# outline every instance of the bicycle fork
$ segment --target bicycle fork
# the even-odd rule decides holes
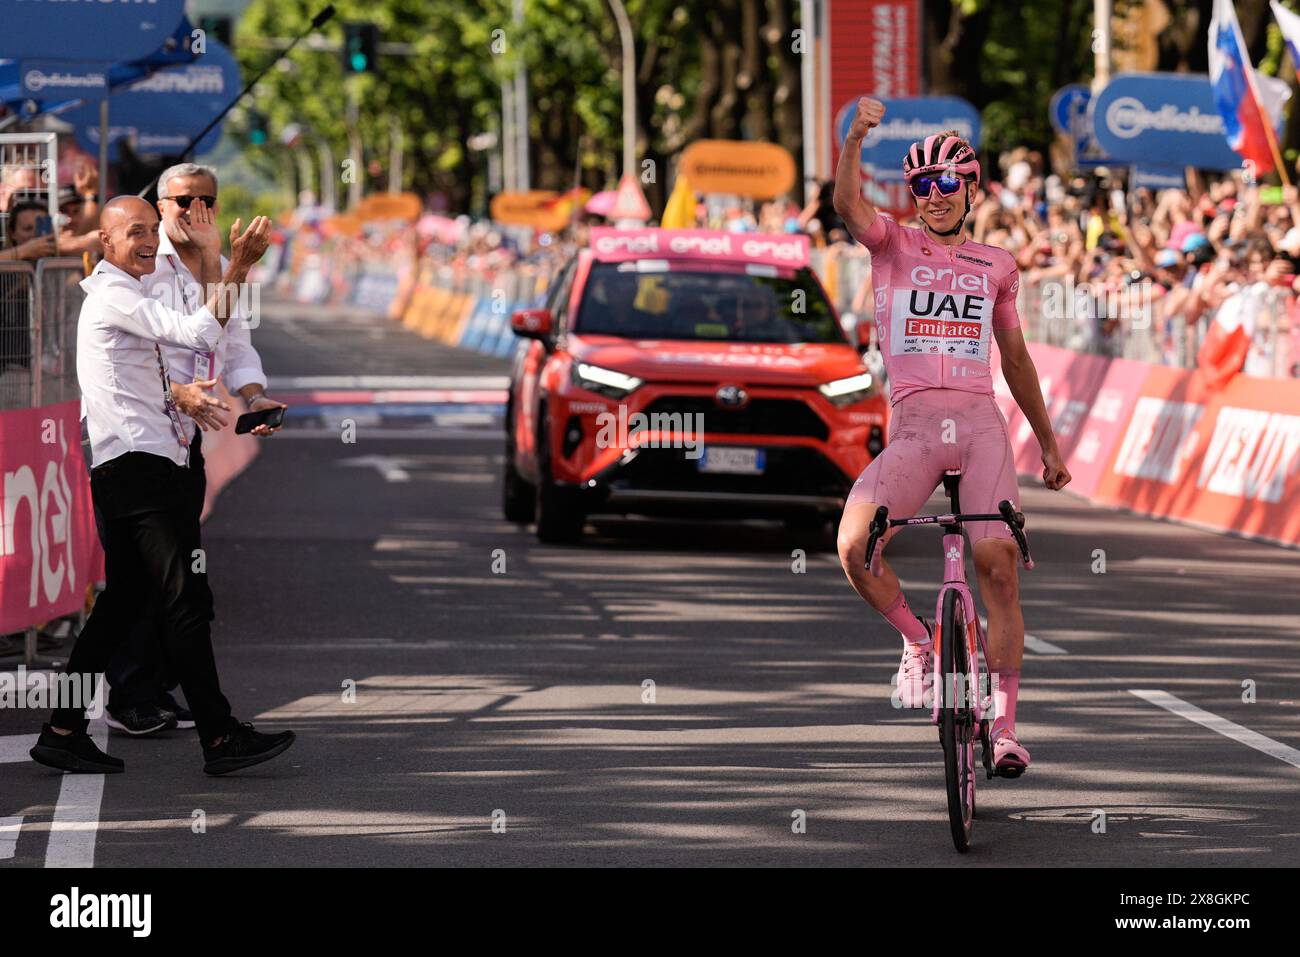
[[[939,725],[941,707],[954,707],[957,703],[946,699],[955,689],[949,688],[940,672],[942,642],[949,637],[942,634],[943,609],[946,593],[954,588],[958,593],[965,619],[964,637],[966,648],[967,673],[957,679],[957,693],[968,687],[975,689],[972,695],[974,724],[977,728],[991,700],[991,690],[984,687],[980,663],[987,660],[987,648],[986,637],[976,611],[974,599],[967,582],[965,563],[964,538],[960,533],[945,533],[942,540],[944,552],[944,583],[939,592],[934,620],[935,630],[931,674],[933,683],[932,724]]]

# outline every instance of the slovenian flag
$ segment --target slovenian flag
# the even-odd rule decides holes
[[[1286,45],[1291,55],[1292,60],[1296,67],[1298,77],[1300,77],[1300,16],[1284,7],[1275,0],[1271,0],[1270,4]]]
[[[1258,74],[1250,65],[1245,45],[1231,0],[1215,0],[1209,32],[1209,72],[1218,109],[1224,121],[1226,136],[1231,148],[1245,159],[1253,161],[1256,173],[1266,173],[1274,169],[1273,155],[1264,125],[1264,112],[1256,98],[1257,93],[1274,125],[1274,132],[1281,124],[1282,107],[1291,94],[1288,85],[1283,81]]]

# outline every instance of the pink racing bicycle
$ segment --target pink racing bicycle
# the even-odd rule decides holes
[[[976,802],[975,738],[979,737],[984,768],[989,779],[998,774],[993,765],[988,714],[992,709],[992,693],[981,665],[988,659],[986,639],[966,577],[963,521],[1002,521],[1008,526],[1017,544],[1026,569],[1034,568],[1023,529],[1026,518],[1007,500],[1000,501],[998,514],[961,514],[958,493],[960,470],[946,471],[942,483],[952,505],[949,514],[890,519],[887,507],[879,506],[871,524],[865,563],[873,575],[879,573],[875,558],[876,546],[891,526],[939,525],[944,531],[945,576],[937,601],[931,675],[932,721],[937,725],[944,754],[948,811],[952,837],[957,850],[965,854],[970,849]],[[1018,777],[1022,768],[1002,773],[1007,777]]]

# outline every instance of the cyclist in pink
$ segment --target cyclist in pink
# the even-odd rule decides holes
[[[960,499],[963,512],[994,513],[1000,500],[1020,501],[1007,425],[993,399],[989,344],[995,339],[1005,380],[1041,445],[1044,485],[1058,491],[1070,481],[1043,401],[1037,373],[1024,342],[1015,303],[1019,280],[1016,262],[1007,251],[968,240],[963,225],[980,182],[980,166],[972,147],[952,131],[930,135],[910,148],[903,162],[904,177],[914,198],[922,227],[904,227],[875,209],[862,193],[860,171],[861,140],[883,118],[885,107],[878,99],[861,98],[837,167],[834,206],[852,233],[871,253],[877,337],[890,381],[892,411],[888,445],[858,478],[845,505],[838,536],[840,560],[855,591],[902,633],[904,648],[896,683],[902,707],[920,707],[931,666],[933,624],[916,616],[908,606],[895,573],[882,558],[879,578],[864,567],[869,526],[878,505],[885,505],[893,518],[916,515],[950,469],[961,469]],[[1030,756],[1015,734],[1015,715],[1025,631],[1018,596],[1017,549],[1003,523],[966,523],[988,621],[988,667],[994,678],[996,716],[991,730],[995,767],[1013,777],[1029,766]]]

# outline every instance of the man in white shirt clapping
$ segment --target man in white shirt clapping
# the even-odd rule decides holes
[[[241,235],[238,220],[231,231],[231,263],[222,271],[219,235],[212,212],[201,199],[192,202],[184,235],[201,250],[200,269],[205,300],[193,313],[172,308],[148,295],[142,280],[153,272],[159,243],[159,219],[152,206],[136,197],[118,197],[101,212],[99,237],[106,257],[82,284],[87,294],[78,322],[77,365],[92,452],[91,493],[103,519],[107,586],[77,640],[64,670],[71,675],[102,674],[143,605],[155,604],[161,611],[168,654],[194,716],[208,774],[220,774],[254,765],[283,753],[294,741],[293,731],[265,735],[236,720],[220,687],[211,640],[212,597],[205,577],[192,557],[199,541],[198,524],[190,506],[189,439],[173,395],[162,344],[198,351],[215,349],[234,311],[240,285],[269,245],[270,221],[258,216]],[[68,772],[109,773],[123,771],[125,763],[102,752],[87,734],[84,709],[64,701],[44,727],[30,756],[39,763]]]
[[[190,501],[196,522],[202,514],[206,488],[202,432],[226,427],[230,406],[207,392],[220,380],[232,394],[241,396],[251,412],[284,406],[265,394],[267,381],[259,355],[252,344],[250,329],[256,319],[242,297],[215,348],[195,350],[163,343],[162,349],[172,380],[172,387],[190,443]],[[106,719],[111,728],[139,737],[175,727],[194,728],[193,713],[171,695],[177,679],[166,661],[156,609],[140,609],[135,627],[108,667],[109,696]],[[202,202],[211,213],[217,213],[218,180],[215,169],[188,162],[167,168],[159,177],[157,209],[162,217],[154,271],[141,279],[148,295],[175,310],[191,314],[203,302],[204,290],[200,282],[203,251],[186,233],[194,203]],[[251,434],[267,436],[279,429],[259,424]]]

